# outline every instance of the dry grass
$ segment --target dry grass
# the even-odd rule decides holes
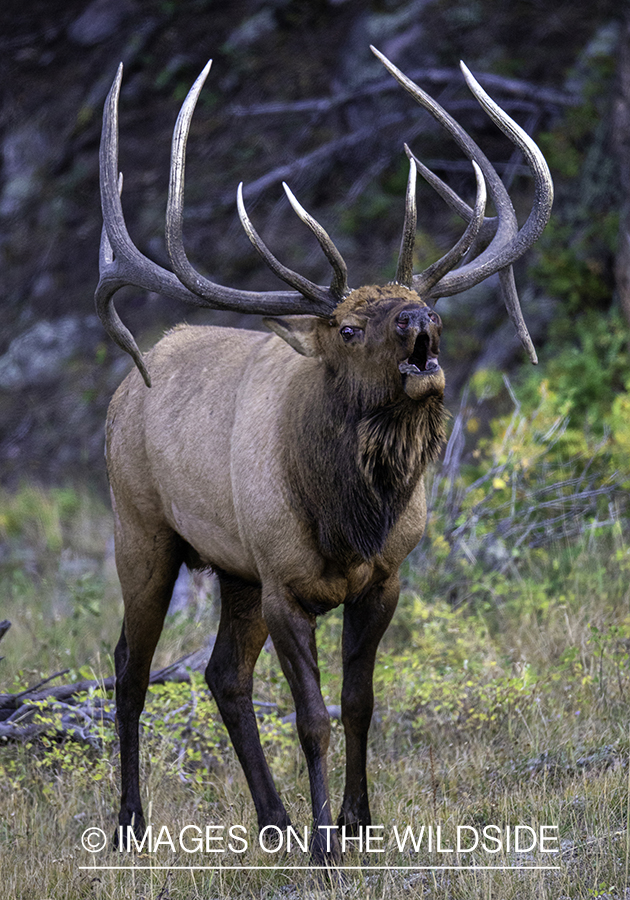
[[[299,898],[317,895],[370,898],[616,898],[625,897],[630,857],[627,823],[630,804],[627,712],[630,693],[628,591],[630,556],[622,532],[614,529],[534,552],[520,559],[517,576],[450,562],[452,580],[468,579],[472,600],[457,608],[436,598],[432,572],[419,572],[413,561],[405,571],[406,587],[396,619],[383,643],[376,674],[377,708],[371,732],[370,767],[373,820],[384,840],[371,850],[345,854],[344,865],[363,866],[324,886],[312,872],[268,867],[307,865],[306,853],[265,853],[258,847],[254,811],[243,776],[212,704],[199,682],[156,689],[145,713],[143,765],[144,797],[156,834],[165,825],[177,846],[129,856],[108,849],[90,855],[80,843],[86,828],[101,828],[109,839],[115,827],[118,788],[116,740],[111,724],[102,724],[100,751],[69,741],[0,748],[0,882],[6,897],[30,900],[90,898]],[[82,500],[77,508],[93,522],[73,534],[91,534],[91,557],[62,520],[63,553],[40,544],[30,570],[9,562],[3,566],[4,616],[14,623],[2,643],[0,692],[35,681],[65,664],[76,671],[85,662],[103,676],[111,673],[111,652],[119,627],[119,604],[110,560],[108,515]],[[261,656],[255,695],[278,706],[260,724],[276,781],[298,831],[310,826],[308,783],[294,728],[279,719],[291,710],[291,700],[272,649]],[[517,853],[503,846],[499,852],[439,853],[434,842],[439,824],[442,848],[454,848],[459,827],[554,826],[559,853]],[[170,620],[160,651],[160,665],[203,643],[214,622],[200,598]],[[186,853],[178,844],[179,831],[185,826],[244,826],[249,843],[246,853]],[[331,704],[340,702],[339,615],[323,618],[319,630],[324,692]],[[331,788],[336,806],[343,792],[344,752],[341,724],[334,720],[330,756]],[[426,834],[419,850],[399,852],[394,837],[408,826]],[[240,871],[176,868],[213,865],[268,866]],[[444,867],[475,864],[473,871]],[[95,866],[125,866],[123,870],[90,868]],[[77,561],[68,576],[67,558]]]

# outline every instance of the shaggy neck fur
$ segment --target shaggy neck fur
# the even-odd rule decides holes
[[[418,402],[400,394],[395,398],[361,398],[360,393],[324,377],[318,403],[300,403],[300,397],[296,396],[298,415],[292,421],[293,438],[286,441],[289,482],[295,506],[304,514],[324,554],[344,564],[371,559],[382,552],[391,529],[408,503],[428,463],[436,459],[444,438],[444,410],[442,397],[436,394]]]

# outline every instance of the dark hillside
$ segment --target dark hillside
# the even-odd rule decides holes
[[[53,483],[82,477],[103,485],[102,424],[108,400],[130,363],[105,337],[92,309],[101,222],[98,195],[98,149],[102,105],[120,60],[126,65],[121,101],[121,168],[125,174],[124,203],[130,232],[143,252],[164,264],[163,226],[171,132],[181,100],[209,56],[215,62],[193,123],[187,170],[187,249],[196,265],[220,283],[252,289],[276,287],[275,278],[260,265],[238,224],[234,200],[237,183],[244,179],[249,209],[261,234],[282,260],[320,283],[328,279],[327,262],[285,201],[279,182],[286,178],[301,201],[327,228],[348,260],[351,285],[392,278],[400,235],[406,168],[403,140],[468,199],[474,191],[469,165],[388,77],[368,49],[371,41],[441,101],[481,143],[509,183],[522,221],[531,200],[531,184],[510,148],[468,96],[455,64],[463,57],[497,100],[535,136],[542,134],[558,186],[557,221],[570,232],[554,231],[536,282],[527,279],[533,253],[517,274],[526,315],[539,347],[544,343],[550,317],[566,315],[565,299],[550,286],[549,259],[561,241],[575,242],[574,224],[584,220],[579,204],[597,212],[600,233],[577,247],[575,257],[598,282],[593,302],[606,312],[612,303],[614,244],[607,237],[622,206],[610,138],[621,30],[616,0],[547,3],[542,0],[417,0],[365,3],[358,0],[240,0],[236,2],[153,0],[5,0],[0,11],[0,151],[0,298],[4,323],[0,338],[0,465],[3,480],[12,485],[26,476]],[[490,284],[465,297],[442,303],[451,398],[477,365],[517,366],[523,359]],[[168,325],[181,320],[235,322],[237,316],[175,308],[158,297],[129,290],[117,300],[122,315],[146,349]],[[463,228],[428,188],[420,186],[419,265],[426,264],[452,244]],[[599,180],[583,170],[587,156]]]

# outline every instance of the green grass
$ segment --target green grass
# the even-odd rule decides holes
[[[630,803],[628,718],[630,629],[629,594],[630,547],[620,521],[520,553],[503,569],[450,551],[434,536],[404,565],[401,604],[381,646],[375,675],[376,707],[370,735],[369,766],[373,823],[381,826],[386,853],[350,853],[345,864],[412,866],[416,869],[352,871],[343,883],[327,887],[329,897],[560,898],[623,897],[630,863],[627,823]],[[127,857],[108,851],[91,855],[80,846],[84,829],[98,826],[109,837],[114,831],[118,798],[117,738],[111,721],[101,722],[96,746],[48,737],[0,747],[0,882],[10,898],[153,898],[308,897],[321,891],[310,873],[275,870],[241,872],[181,871],[175,865],[306,865],[305,853],[269,854],[258,848],[254,811],[240,767],[200,676],[191,682],[152,688],[143,719],[143,800],[157,833],[165,825],[176,841],[183,825],[243,825],[250,845],[244,854],[185,853],[179,846],[135,855],[136,871],[86,870],[83,866],[129,864]],[[110,513],[87,495],[25,490],[3,498],[2,617],[14,623],[1,643],[0,692],[15,692],[65,667],[72,670],[66,677],[112,674],[111,657],[120,626],[120,601],[111,559]],[[296,829],[310,828],[308,780],[293,724],[280,722],[293,706],[273,649],[264,649],[257,670],[255,698],[278,706],[259,721],[265,750]],[[458,826],[483,827],[554,826],[559,854],[477,851],[469,854],[439,853],[424,842],[417,852],[398,852],[393,831],[411,826],[416,836],[422,826],[442,829],[442,847],[454,847]],[[202,645],[217,622],[212,603],[200,603],[169,618],[155,665],[163,665]],[[323,692],[329,704],[339,703],[341,615],[336,612],[320,620],[318,631]],[[344,744],[341,724],[334,719],[329,762],[333,805],[338,807],[344,787]],[[416,868],[470,863],[496,867],[463,871]],[[542,864],[558,866],[554,871],[515,869]]]

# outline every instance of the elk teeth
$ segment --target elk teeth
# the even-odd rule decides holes
[[[416,363],[412,363],[408,358],[399,364],[399,370],[402,374],[415,375],[420,375],[439,370],[439,364],[436,358],[433,357],[428,359],[424,368],[419,367]]]
[[[399,364],[399,371],[403,374],[408,374],[417,375],[421,374],[421,370],[416,364],[412,363],[407,359]]]

